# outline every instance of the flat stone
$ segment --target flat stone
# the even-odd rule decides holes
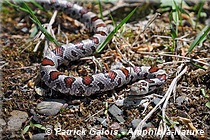
[[[33,135],[32,136],[32,140],[44,140],[45,138],[46,135],[47,137],[46,133],[41,133]]]
[[[121,106],[123,106],[124,102],[125,99],[119,99],[115,101],[115,104],[120,107]]]
[[[29,29],[25,27],[21,29],[21,31],[26,33],[28,30]]]
[[[123,110],[119,109],[115,104],[111,106],[108,111],[120,122],[123,123],[125,122],[124,118],[122,116],[122,111]]]
[[[121,127],[118,132],[119,133],[123,136],[126,136],[128,131],[127,129]]]
[[[105,128],[107,125],[106,119],[102,118],[97,118],[97,122],[98,120]]]
[[[22,126],[22,122],[23,123],[27,120],[28,116],[29,115],[25,112],[17,110],[13,110],[10,114],[12,116],[8,118],[9,120],[7,124],[8,124],[8,129],[9,131],[13,131],[20,130]]]
[[[117,122],[115,122],[111,124],[109,128],[112,130],[116,130],[120,129],[120,124]]]
[[[134,119],[131,123],[133,129],[135,129],[141,121],[141,119]]]
[[[176,98],[176,102],[179,106],[185,101],[186,97],[186,95],[184,94]]]
[[[149,122],[145,124],[144,127],[145,128],[154,128],[154,125],[150,122]]]
[[[6,123],[4,119],[0,118],[0,126],[2,126],[6,125]]]
[[[152,101],[156,106],[160,101],[162,99],[158,98],[154,98]]]
[[[122,111],[123,110],[119,109],[115,104],[111,106],[108,111],[114,116],[121,115],[122,115]]]
[[[44,101],[40,103],[37,105],[37,112],[44,115],[49,116],[53,116],[57,114],[63,106],[63,103],[52,101]]]
[[[123,103],[123,106],[129,107],[132,106],[139,106],[141,104],[142,100],[143,99],[135,96],[130,96],[126,98],[125,99]]]
[[[2,139],[3,126],[7,125],[6,124],[5,120],[0,118],[0,139]]]
[[[125,121],[123,117],[124,116],[116,116],[116,118],[120,123],[124,123]]]

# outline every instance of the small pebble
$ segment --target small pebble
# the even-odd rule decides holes
[[[188,114],[193,114],[196,110],[196,109],[191,107],[189,110]]]
[[[121,106],[123,106],[124,100],[125,99],[119,99],[115,101],[115,104],[120,107]]]
[[[134,119],[131,123],[133,129],[135,129],[141,121],[141,119]]]
[[[0,127],[4,126],[5,124],[6,126],[6,123],[4,119],[0,118]]]
[[[45,138],[46,137],[47,137],[46,133],[38,133],[40,134],[36,134],[32,135],[32,140],[44,140]]]
[[[152,102],[156,105],[160,102],[161,99],[159,98],[154,98]]]
[[[176,101],[179,106],[182,104],[186,97],[186,95],[182,95],[178,97],[177,97]]]
[[[25,33],[28,31],[28,30],[29,29],[25,27],[20,30]]]
[[[63,106],[63,104],[59,102],[49,101],[44,101],[40,103],[37,105],[37,112],[44,115],[49,116],[53,116],[57,114]]]
[[[125,122],[124,118],[122,116],[122,111],[123,110],[119,109],[115,104],[111,106],[108,111],[120,122],[123,123]]]
[[[97,122],[98,120],[105,128],[107,125],[106,119],[102,118],[97,118]]]
[[[17,110],[13,110],[10,114],[11,115],[8,119],[9,121],[7,122],[8,126],[8,130],[11,131],[16,131],[21,129],[23,123],[27,120],[28,116],[28,114],[26,112]]]
[[[110,127],[112,130],[116,130],[120,129],[120,124],[117,122],[115,122],[111,124]]]

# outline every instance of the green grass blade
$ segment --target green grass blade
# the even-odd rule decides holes
[[[30,125],[28,125],[23,129],[22,133],[23,135],[27,133],[30,127]]]
[[[34,5],[40,9],[41,10],[45,10],[43,7],[33,0],[30,0],[31,4],[32,2],[33,4]]]
[[[49,41],[54,42],[57,46],[61,46],[60,45],[55,38],[54,38],[49,34],[45,28],[42,28],[44,27],[35,20],[36,19],[30,18],[38,27],[40,30],[45,36]]]
[[[40,124],[34,124],[34,127],[36,127],[43,130],[46,130],[46,128]]]
[[[34,26],[32,29],[32,31],[30,35],[30,38],[36,37],[34,36],[37,34],[38,30],[37,26]]]
[[[26,8],[29,12],[29,14],[33,17],[31,19],[38,27],[41,31],[46,37],[49,41],[54,42],[57,46],[61,46],[60,45],[55,38],[52,37],[42,25],[38,19],[35,15],[31,8],[25,3],[23,3],[24,8]]]
[[[103,12],[102,8],[101,1],[99,0],[98,1],[100,13],[100,18],[103,19],[103,17],[102,10]]]
[[[33,19],[37,21],[37,23],[41,25],[40,21],[38,19],[35,15],[31,8],[25,3],[22,3],[22,7],[27,10],[30,15],[31,15]]]
[[[179,9],[175,1],[173,0],[173,5],[172,6],[173,12],[172,13],[174,22],[177,24],[179,20]]]
[[[205,40],[205,38],[209,32],[210,30],[210,26],[206,26],[206,28],[205,26],[197,36],[193,42],[190,46],[188,50],[189,53],[193,52],[192,51],[197,45]]]
[[[186,10],[181,7],[183,6],[177,6],[178,10],[182,13],[188,15],[190,18],[190,15]],[[182,3],[181,2],[181,4],[182,4]]]
[[[202,66],[197,64],[193,62],[191,62],[192,65],[198,68],[205,70],[208,70],[206,68],[202,67]]]
[[[115,21],[114,20],[113,16],[111,14],[109,15],[112,21],[114,27],[116,27],[117,26]]]
[[[8,1],[6,1],[10,6],[14,7],[28,13],[30,12],[26,9],[12,3]]]
[[[30,18],[38,27],[40,30],[45,36],[49,41],[54,42],[57,46],[61,46],[60,45],[56,39],[52,37],[42,25],[41,23],[35,15],[35,13],[33,11],[25,2],[19,4],[22,6],[20,6],[10,3],[8,0],[7,3],[14,7],[19,9],[30,14],[31,17]]]
[[[172,8],[174,11],[172,13],[174,22],[175,22],[176,27],[175,32],[176,30],[176,34],[178,37],[178,28],[181,18],[180,20],[181,17],[179,12],[179,8],[177,7],[179,7],[175,1],[173,0],[174,4],[172,7]]]
[[[194,29],[196,26],[196,24],[193,20],[190,15],[186,10],[181,7],[183,6],[178,6],[178,10],[181,12],[180,15],[180,25],[183,26],[182,19],[182,17],[181,13],[188,15],[190,18],[189,19]],[[182,5],[183,0],[181,3]]]
[[[196,27],[198,23],[198,21],[200,18],[203,7],[205,3],[203,2],[205,1],[201,1],[199,4],[198,15],[197,13],[198,16],[196,20]]]
[[[207,106],[210,110],[210,101],[206,103],[206,108]]]
[[[111,39],[118,30],[126,23],[135,12],[137,8],[137,7],[129,13],[118,25],[114,28],[115,29],[111,31],[111,32],[102,44],[100,44],[98,48],[96,50],[97,53],[99,53]]]

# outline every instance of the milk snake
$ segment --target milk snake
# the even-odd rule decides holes
[[[137,67],[126,67],[119,69],[109,71],[105,73],[100,73],[90,76],[76,77],[64,75],[56,69],[62,64],[67,61],[73,61],[92,54],[96,51],[96,49],[106,38],[108,34],[108,30],[105,24],[102,19],[98,18],[95,14],[76,4],[71,3],[65,0],[34,0],[38,3],[47,9],[54,9],[61,10],[73,18],[81,22],[91,31],[95,33],[91,38],[75,43],[71,43],[62,45],[53,50],[48,52],[44,57],[41,63],[40,70],[42,79],[48,87],[59,92],[72,95],[81,96],[89,96],[89,95],[114,89],[138,80],[142,80],[151,85],[160,85],[164,83],[167,78],[165,71],[154,67],[145,66]]]

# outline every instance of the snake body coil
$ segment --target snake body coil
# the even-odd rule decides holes
[[[57,70],[57,67],[64,63],[66,61],[72,61],[77,60],[83,57],[88,56],[94,53],[97,48],[106,38],[108,34],[108,30],[104,22],[93,13],[76,4],[73,4],[65,0],[34,0],[39,3],[44,7],[48,9],[56,9],[61,10],[73,18],[78,20],[83,23],[87,28],[95,33],[91,38],[75,43],[71,43],[63,45],[47,53],[44,57],[41,63],[41,73],[42,79],[48,87],[53,89],[62,93],[79,96],[83,95],[86,96],[96,93],[110,90],[141,79],[146,80],[151,85],[160,85],[164,83],[166,79],[166,75],[165,71],[154,67],[143,66],[139,67],[129,67],[123,68],[116,70],[112,70],[106,73],[99,73],[91,76],[77,77],[63,75],[62,73]]]

